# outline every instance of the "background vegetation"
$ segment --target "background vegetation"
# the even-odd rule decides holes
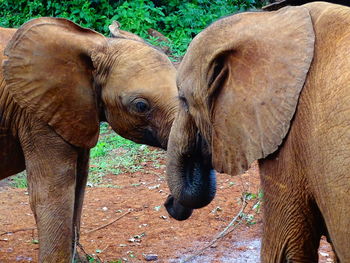
[[[62,17],[67,18],[81,25],[95,30],[105,35],[109,35],[108,27],[114,19],[118,21],[122,24],[122,29],[139,35],[153,44],[158,44],[153,37],[148,35],[147,31],[150,27],[160,32],[170,39],[171,48],[175,56],[179,56],[183,55],[188,44],[194,36],[212,22],[223,16],[249,9],[257,8],[264,4],[265,0],[193,0],[189,1],[175,0],[155,0],[151,1],[143,0],[122,1],[114,0],[70,0],[66,1],[54,0],[34,0],[30,1],[24,0],[0,0],[0,26],[5,27],[18,27],[30,19],[43,16]]]

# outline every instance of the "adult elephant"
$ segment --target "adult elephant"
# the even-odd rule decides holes
[[[79,26],[68,20],[59,18],[38,18],[30,21],[18,29],[0,29],[0,60],[3,72],[0,76],[0,179],[27,170],[31,206],[37,223],[40,245],[39,262],[69,262],[72,256],[74,245],[79,233],[80,221],[84,192],[88,174],[89,151],[96,143],[98,139],[100,121],[107,121],[118,134],[136,142],[166,148],[170,127],[175,116],[176,104],[175,98],[177,94],[175,79],[176,71],[169,59],[162,53],[146,43],[123,37],[107,38],[96,32]]]
[[[350,7],[318,2],[298,7],[287,7],[275,12],[242,13],[221,19],[200,33],[191,43],[178,71],[177,82],[179,88],[180,108],[171,130],[168,146],[167,180],[172,194],[165,204],[170,214],[176,219],[183,220],[190,216],[192,209],[206,206],[215,196],[215,178],[212,167],[217,171],[236,175],[245,172],[254,160],[259,160],[262,187],[264,192],[264,225],[261,257],[263,262],[317,262],[319,244],[321,235],[328,235],[341,262],[350,262],[350,182],[349,178],[350,162]]]

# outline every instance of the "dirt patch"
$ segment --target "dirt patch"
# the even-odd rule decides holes
[[[213,202],[205,208],[195,211],[189,220],[181,222],[170,219],[163,205],[168,194],[168,190],[165,180],[165,169],[164,160],[160,160],[160,166],[154,167],[153,163],[145,163],[147,173],[138,172],[130,174],[106,175],[103,180],[104,187],[87,188],[82,220],[81,243],[87,253],[97,255],[103,262],[108,262],[120,260],[131,262],[145,262],[144,254],[156,254],[158,258],[157,262],[179,262],[191,255],[206,245],[220,232],[224,229],[241,208],[241,198],[243,192],[257,194],[259,187],[258,168],[255,166],[244,175],[235,177],[223,174],[218,174],[218,188],[217,195]],[[28,203],[28,195],[26,190],[7,187],[0,191],[0,232],[23,230],[10,234],[4,234],[0,236],[0,262],[37,262],[38,245],[34,219]],[[203,255],[195,258],[192,262],[259,262],[259,256],[261,229],[261,215],[250,209],[258,199],[254,198],[250,203],[245,212],[247,217],[233,232],[207,249]],[[331,262],[329,246],[323,241],[320,262]],[[127,214],[112,224],[97,231],[87,234],[91,230],[101,226],[125,214]]]

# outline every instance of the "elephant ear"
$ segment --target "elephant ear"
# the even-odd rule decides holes
[[[5,80],[10,93],[16,102],[29,113],[47,123],[68,142],[79,147],[93,147],[97,142],[99,130],[99,115],[96,95],[93,85],[93,65],[91,57],[94,49],[104,45],[106,41],[105,37],[91,30],[83,28],[66,19],[58,18],[39,18],[28,22],[19,28],[5,49],[6,59],[3,64]]]
[[[277,150],[287,133],[297,105],[299,96],[307,76],[313,58],[314,42],[314,35],[313,26],[310,15],[307,9],[302,7],[287,7],[278,11],[240,14],[224,19],[210,29],[213,35],[218,30],[226,35],[219,36],[211,35],[212,39],[225,39],[225,43],[212,49],[207,70],[209,78],[209,96],[211,103],[212,140],[213,164],[215,169],[234,175],[241,173],[247,170],[253,161],[263,158]]]

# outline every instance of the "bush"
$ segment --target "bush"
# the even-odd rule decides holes
[[[121,23],[123,29],[139,35],[153,44],[159,45],[155,38],[148,35],[147,30],[152,28],[162,33],[172,41],[168,44],[173,51],[174,55],[178,57],[183,55],[191,39],[203,29],[211,23],[219,18],[233,13],[251,8],[259,7],[263,4],[264,0],[198,0],[187,1],[173,0],[168,1],[156,0],[151,1],[143,0],[124,1],[102,0],[71,0],[67,1],[49,0],[34,0],[30,1],[22,0],[14,0],[10,1],[0,0],[0,9],[2,13],[0,17],[0,26],[5,27],[18,27],[25,22],[33,18],[44,16],[59,17],[63,17],[71,20],[81,25],[95,30],[105,35],[109,35],[108,27],[114,19]]]

